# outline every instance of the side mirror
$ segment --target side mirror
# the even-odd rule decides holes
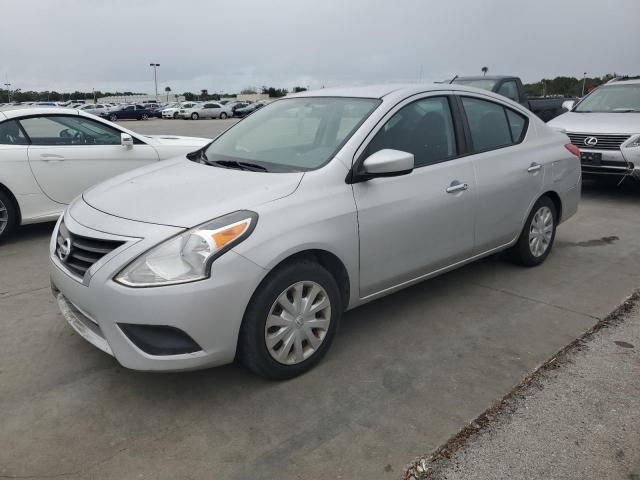
[[[133,138],[132,136],[126,133],[121,133],[121,145],[127,149],[129,149],[133,148],[134,143]]]
[[[562,108],[566,110],[566,111],[570,111],[572,110],[576,103],[574,100],[567,100],[562,103]]]
[[[410,173],[414,167],[414,155],[410,153],[402,151],[390,149],[383,149],[366,158],[363,163],[364,173],[374,176],[397,176]]]

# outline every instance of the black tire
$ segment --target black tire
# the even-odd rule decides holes
[[[523,266],[532,267],[542,264],[551,252],[555,238],[557,223],[557,210],[553,201],[548,196],[543,196],[536,202],[531,211],[520,234],[520,236],[516,244],[510,248],[508,252],[512,260],[516,263]],[[532,227],[532,223],[537,212],[544,207],[548,208],[552,216],[552,228],[551,237],[545,251],[540,255],[535,255],[532,251],[530,244],[529,237]]]
[[[173,118],[176,119],[179,117],[178,111],[177,113],[176,111],[173,115]]]
[[[307,372],[321,360],[329,349],[339,325],[344,308],[339,289],[335,279],[326,269],[317,263],[310,260],[299,260],[278,268],[267,276],[253,294],[244,316],[238,343],[238,359],[249,369],[260,376],[274,380],[282,380],[292,378]],[[265,338],[265,331],[267,318],[278,296],[290,286],[300,281],[311,281],[317,283],[326,291],[331,307],[331,316],[329,326],[322,342],[313,354],[298,364],[286,365],[275,360],[268,351]]]
[[[110,114],[109,116],[109,120],[113,122],[115,122],[118,118],[116,114]]]
[[[148,114],[143,114],[141,118],[143,120],[148,120],[149,117]]]
[[[219,118],[222,119],[227,119],[228,117],[228,116],[225,112],[221,112]]]
[[[6,193],[0,190],[0,242],[9,237],[15,229],[18,223],[18,212],[13,201]]]
[[[199,115],[195,112],[191,114],[191,119],[193,120],[197,120],[199,119]]]

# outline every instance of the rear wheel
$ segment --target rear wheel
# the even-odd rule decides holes
[[[115,122],[117,119],[118,118],[116,114],[110,114],[109,116],[109,120],[113,122]]]
[[[537,201],[529,215],[517,242],[510,250],[511,257],[515,262],[524,266],[536,266],[544,262],[551,251],[555,237],[557,221],[557,213],[555,205],[549,197],[543,196]]]
[[[221,112],[219,117],[220,119],[224,119],[228,118],[228,116],[225,112]]]
[[[191,115],[191,119],[193,120],[197,120],[199,117],[200,116],[196,113],[192,113]]]
[[[176,111],[173,115],[173,118],[176,119],[179,117],[178,111],[177,113]]]
[[[143,113],[141,119],[144,120],[148,120],[149,117],[148,114],[145,113],[144,115]]]
[[[10,235],[17,225],[18,213],[11,198],[2,191],[0,191],[0,242]]]
[[[265,279],[254,294],[245,313],[239,339],[239,358],[246,367],[261,376],[272,379],[285,379],[295,377],[311,369],[319,362],[329,349],[340,321],[343,309],[342,300],[336,281],[326,269],[317,263],[307,260],[302,260],[284,266],[276,270]]]

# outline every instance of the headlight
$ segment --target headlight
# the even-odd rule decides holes
[[[640,135],[639,135],[629,143],[623,147],[627,148],[635,148],[640,147]]]
[[[124,268],[114,279],[118,283],[131,287],[162,286],[190,282],[204,279],[209,276],[212,262],[218,257],[248,237],[255,227],[259,216],[253,211],[238,211],[213,220],[184,232],[167,240],[143,254]]]

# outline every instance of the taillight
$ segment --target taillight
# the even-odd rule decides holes
[[[574,155],[579,158],[580,156],[580,151],[578,147],[572,144],[567,144],[566,143],[565,148]]]

